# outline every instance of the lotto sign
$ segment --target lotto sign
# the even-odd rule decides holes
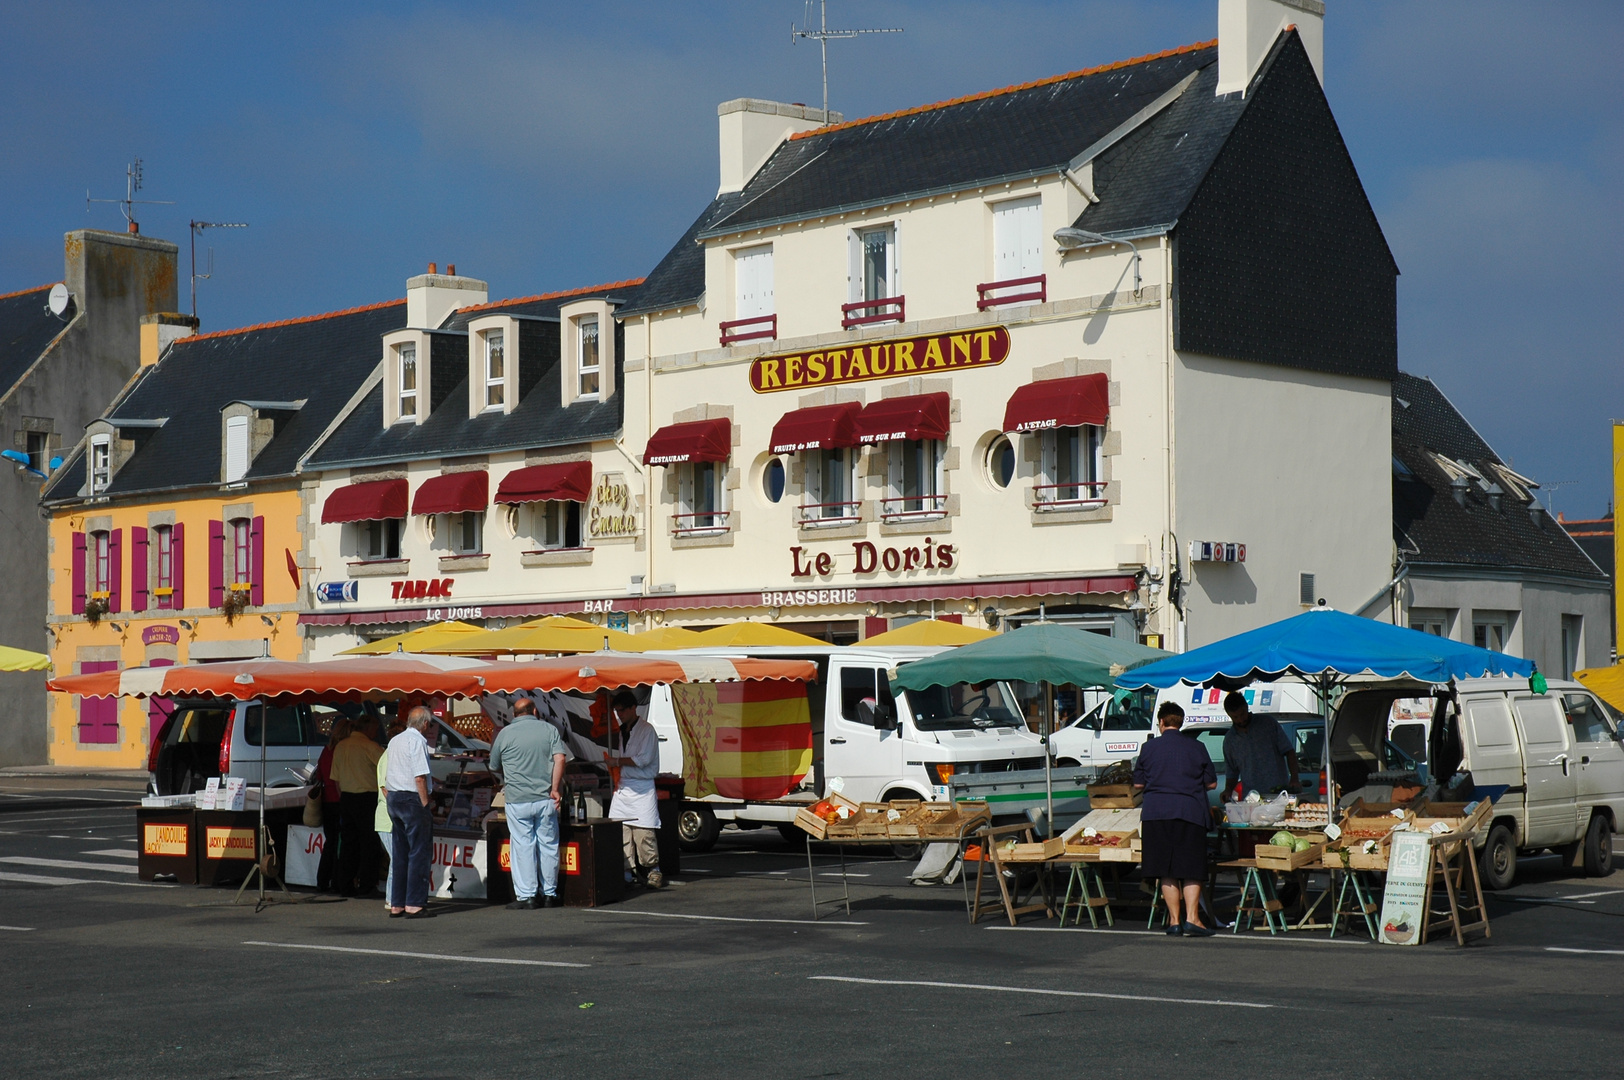
[[[205,858],[212,860],[229,859],[253,860],[256,856],[255,829],[249,828],[207,827],[206,832]]]
[[[563,854],[563,868],[565,873],[571,875],[577,875],[581,873],[579,849],[579,842],[571,842],[564,845]]]
[[[165,856],[186,856],[189,852],[189,827],[184,824],[145,824],[143,828],[142,849],[143,854]]]

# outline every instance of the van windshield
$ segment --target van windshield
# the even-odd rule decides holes
[[[959,684],[906,691],[906,698],[916,727],[923,731],[931,731],[1023,726],[1013,697],[1006,685],[1000,682],[978,684]]]

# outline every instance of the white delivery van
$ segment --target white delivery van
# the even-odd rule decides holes
[[[1446,788],[1459,773],[1470,773],[1473,799],[1489,798],[1495,807],[1487,828],[1478,836],[1483,885],[1499,890],[1513,883],[1518,855],[1552,849],[1571,862],[1582,856],[1585,873],[1600,876],[1612,872],[1612,835],[1624,813],[1624,753],[1618,715],[1577,682],[1550,680],[1546,694],[1534,695],[1525,679],[1464,680],[1457,685],[1457,698],[1431,717],[1428,745],[1428,774]],[[1415,690],[1350,689],[1339,705],[1332,729],[1333,763],[1338,782],[1346,791],[1363,784],[1365,776],[1381,767],[1373,751],[1387,728],[1394,698],[1416,696]]]
[[[1271,683],[1257,683],[1240,691],[1253,714],[1268,714],[1278,719],[1298,719],[1321,716],[1320,703],[1315,689],[1307,683],[1292,679],[1284,679]],[[1222,705],[1227,691],[1181,683],[1158,692],[1152,715],[1164,702],[1173,701],[1184,710],[1186,727],[1206,724],[1229,724],[1230,720]]]
[[[1143,744],[1153,734],[1155,692],[1147,691],[1122,691],[1106,696],[1080,717],[1056,731],[1050,738],[1050,748],[1056,764],[1063,767],[1108,765],[1117,761],[1135,758]]]
[[[712,797],[684,802],[679,834],[689,851],[712,847],[723,824],[731,820],[746,828],[772,824],[793,842],[802,836],[793,819],[798,809],[825,795],[838,780],[841,794],[858,802],[900,799],[942,800],[948,797],[948,782],[956,774],[1043,769],[1042,741],[1027,728],[1013,695],[1002,682],[974,689],[964,685],[894,693],[887,672],[944,650],[924,647],[873,648],[833,645],[711,649],[647,654],[812,660],[819,668],[818,682],[807,685],[813,734],[813,767],[801,785],[782,800],[759,802]],[[649,697],[648,717],[660,740],[661,771],[682,775],[682,747],[668,687],[658,686]]]

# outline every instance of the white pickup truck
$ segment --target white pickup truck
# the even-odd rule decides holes
[[[900,799],[945,800],[953,776],[1043,769],[1042,741],[1029,731],[1009,689],[999,682],[976,689],[963,685],[893,694],[887,673],[899,666],[943,651],[925,647],[870,649],[859,646],[728,648],[668,654],[810,660],[818,665],[819,678],[807,687],[813,734],[813,767],[801,785],[781,800],[758,802],[713,797],[685,801],[678,832],[688,850],[708,850],[728,820],[747,828],[774,825],[792,842],[802,837],[793,820],[798,809],[823,796],[838,778],[843,795],[860,802]],[[682,774],[682,747],[669,689],[661,686],[650,696],[648,716],[660,740],[662,772]]]

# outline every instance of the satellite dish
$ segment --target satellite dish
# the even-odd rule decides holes
[[[48,310],[57,317],[63,317],[72,299],[71,295],[65,284],[59,283],[51,288],[48,299]]]

